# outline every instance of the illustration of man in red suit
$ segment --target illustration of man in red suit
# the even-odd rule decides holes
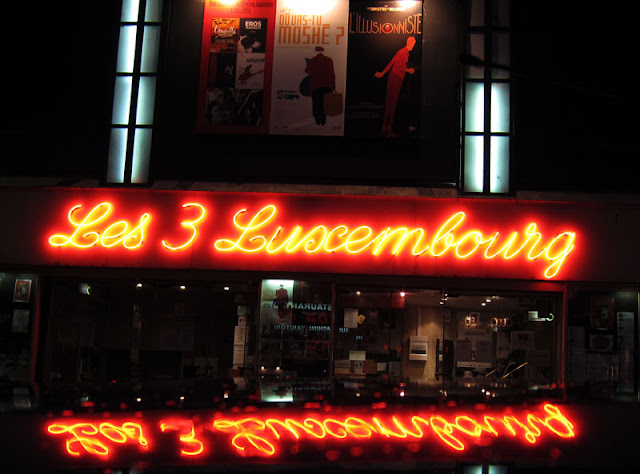
[[[392,128],[397,104],[404,79],[405,73],[414,74],[415,68],[407,68],[407,63],[409,59],[409,52],[412,51],[416,43],[415,37],[409,36],[406,41],[406,45],[397,52],[383,71],[374,73],[374,77],[381,78],[389,71],[389,75],[387,83],[384,118],[381,135],[388,137],[396,136]]]
[[[317,125],[325,125],[326,121],[326,116],[324,104],[324,95],[335,89],[335,78],[334,65],[332,59],[323,54],[325,48],[318,46],[314,49],[318,54],[307,61],[305,72],[309,74],[309,87],[312,99],[312,112]]]

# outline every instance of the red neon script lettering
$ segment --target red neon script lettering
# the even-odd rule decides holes
[[[127,249],[132,250],[140,247],[144,241],[146,229],[150,220],[150,214],[146,213],[142,214],[136,227],[124,220],[117,221],[107,225],[105,221],[111,215],[113,207],[111,203],[103,202],[94,207],[82,217],[79,213],[83,205],[75,205],[68,212],[68,220],[74,230],[70,235],[56,234],[49,237],[49,245],[56,247],[62,247],[69,246],[79,248],[87,248],[99,245],[107,248],[121,245]]]
[[[119,444],[124,444],[130,440],[137,441],[140,446],[144,448],[148,448],[148,442],[144,435],[140,424],[132,422],[124,422],[121,426],[117,426],[111,423],[103,423],[97,424],[80,422],[71,424],[55,423],[48,426],[47,431],[52,434],[57,435],[68,433],[71,436],[66,440],[65,445],[67,451],[70,455],[77,456],[81,454],[80,447],[86,452],[90,454],[106,457],[109,453],[108,442]]]
[[[160,426],[162,432],[171,431],[178,431],[182,432],[179,436],[180,441],[186,445],[187,447],[181,449],[181,454],[187,456],[196,456],[200,454],[204,451],[204,446],[202,442],[195,437],[195,430],[192,420],[171,419],[173,420],[163,421]]]
[[[162,239],[162,245],[169,250],[175,251],[177,250],[181,250],[190,246],[196,238],[197,234],[196,224],[200,223],[205,217],[206,213],[205,207],[200,204],[196,203],[187,203],[182,205],[183,208],[196,207],[200,209],[200,215],[196,219],[190,220],[186,220],[181,223],[181,226],[191,229],[192,233],[190,238],[183,244],[178,246],[172,246]]]
[[[473,258],[510,261],[516,258],[527,261],[540,261],[544,265],[543,274],[545,278],[555,278],[574,249],[577,237],[574,231],[565,230],[552,236],[544,236],[537,222],[529,222],[519,230],[508,232],[469,228],[465,212],[460,211],[452,213],[430,232],[422,227],[389,226],[376,228],[369,225],[349,225],[339,221],[330,226],[325,223],[287,226],[278,221],[278,207],[274,204],[268,204],[252,214],[246,207],[238,210],[233,217],[231,235],[215,239],[212,247],[218,252],[236,252],[248,254],[298,254],[319,255],[378,256],[384,254],[405,258],[435,259],[448,256],[461,260]],[[110,220],[114,205],[104,201],[87,210],[80,203],[68,210],[67,219],[71,227],[69,232],[50,235],[48,241],[52,247],[69,247],[81,249],[92,247],[112,248],[118,246],[131,250],[141,247],[148,233],[151,215],[144,212],[135,223],[124,220]],[[190,248],[199,237],[200,229],[207,215],[206,207],[196,202],[187,202],[181,208],[193,213],[193,218],[184,220],[179,224],[188,233],[183,237],[176,237],[177,242],[161,239],[162,249],[168,251],[179,251]]]
[[[557,406],[547,404],[543,406],[544,414],[540,416],[529,412],[518,417],[512,415],[494,416],[485,416],[479,420],[469,415],[458,415],[451,421],[440,415],[434,415],[427,418],[419,416],[404,419],[394,416],[387,422],[377,417],[370,418],[348,417],[342,419],[309,417],[300,419],[288,418],[284,419],[270,418],[265,420],[255,417],[236,420],[216,419],[213,424],[213,429],[233,434],[232,444],[235,449],[243,452],[253,448],[255,455],[272,456],[278,453],[278,442],[285,433],[296,439],[334,439],[347,444],[350,440],[371,440],[382,437],[386,438],[423,440],[427,438],[430,432],[439,440],[453,450],[462,451],[466,449],[465,438],[478,438],[487,433],[495,437],[506,434],[534,444],[543,434],[543,429],[561,438],[575,438],[574,425],[562,414]]]
[[[319,224],[306,232],[301,226],[297,226],[287,233],[276,222],[277,207],[270,203],[251,216],[246,216],[248,209],[241,209],[234,215],[233,224],[240,232],[236,239],[223,238],[215,241],[214,246],[218,251],[229,252],[236,251],[248,253],[265,252],[271,254],[283,252],[292,253],[303,251],[310,254],[323,251],[327,253],[343,251],[349,254],[360,254],[366,251],[378,256],[388,244],[391,255],[398,255],[412,241],[411,255],[439,257],[449,253],[462,260],[480,253],[486,260],[501,256],[505,261],[520,256],[531,261],[539,259],[546,260],[545,277],[552,278],[557,275],[566,259],[575,247],[576,232],[564,231],[545,243],[536,223],[529,223],[521,234],[513,232],[504,240],[498,232],[488,234],[476,229],[466,231],[462,229],[466,214],[460,211],[453,214],[434,232],[431,239],[427,239],[427,233],[424,228],[387,227],[377,231],[368,226],[350,227],[342,223],[332,228]]]
[[[576,438],[574,425],[557,406],[547,403],[535,412],[526,411],[516,414],[511,411],[502,414],[468,413],[459,414],[433,413],[428,415],[396,413],[390,417],[363,415],[324,416],[320,413],[304,414],[299,416],[265,417],[255,416],[236,418],[217,417],[210,422],[195,423],[192,419],[177,416],[160,420],[156,426],[161,433],[176,431],[180,440],[179,452],[183,457],[209,456],[213,451],[206,448],[207,437],[229,435],[231,451],[244,456],[274,456],[287,451],[288,444],[297,442],[318,443],[319,449],[327,449],[328,443],[348,449],[361,443],[395,442],[400,443],[439,443],[455,451],[465,451],[469,445],[475,445],[480,437],[496,439],[504,436],[521,440],[525,446],[531,446],[544,437]],[[107,457],[116,446],[134,442],[148,453],[149,444],[139,423],[127,420],[120,424],[106,422],[96,423],[81,421],[68,422],[64,420],[48,424],[47,431],[52,435],[64,437],[66,452],[72,456],[79,456],[83,453],[103,458]],[[167,446],[163,441],[153,446]]]

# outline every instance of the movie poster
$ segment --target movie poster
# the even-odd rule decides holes
[[[260,338],[258,354],[258,366],[271,370],[278,367],[287,372],[296,372],[300,375],[326,376],[328,372],[331,334],[332,288],[330,284],[306,282],[298,280],[262,279],[260,305]]]
[[[368,2],[352,2],[349,14],[349,25],[348,79],[345,116],[345,130],[347,135],[363,137],[409,137],[418,136],[419,131],[422,42],[422,1],[394,1],[386,2],[372,1]]]
[[[336,0],[332,3],[280,0],[277,4],[274,35],[273,78],[271,97],[270,133],[292,135],[328,135],[339,136],[344,134],[344,103],[346,84],[348,0]]]
[[[290,302],[292,302],[294,282],[293,280],[282,280],[270,279],[268,280],[263,280],[261,294],[260,317],[261,324],[292,324],[292,310]]]
[[[201,59],[201,70],[197,125],[199,131],[230,133],[266,133],[270,94],[272,45],[275,5],[275,0],[261,2],[259,7],[249,5],[250,2],[242,2],[232,5],[221,0],[208,0],[205,5]]]

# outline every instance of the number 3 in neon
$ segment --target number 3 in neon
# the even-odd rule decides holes
[[[180,441],[192,448],[190,449],[181,449],[181,454],[188,456],[196,456],[202,453],[204,449],[203,443],[195,437],[195,430],[192,422],[185,420],[174,420],[176,421],[161,422],[161,431],[164,432],[172,430],[177,431],[183,431],[179,436]]]
[[[187,203],[182,205],[183,208],[195,207],[199,208],[201,212],[199,216],[195,219],[191,220],[186,220],[181,222],[181,226],[192,229],[192,234],[189,240],[183,244],[178,246],[172,246],[164,240],[162,240],[162,243],[165,248],[169,250],[175,251],[183,249],[191,245],[191,243],[196,239],[197,233],[196,224],[200,223],[205,217],[206,212],[205,207],[198,203]]]

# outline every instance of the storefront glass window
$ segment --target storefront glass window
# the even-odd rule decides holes
[[[334,366],[336,397],[348,401],[367,397],[441,400],[446,399],[473,399],[481,401],[519,397],[559,396],[559,335],[557,329],[561,317],[559,312],[561,297],[552,293],[503,295],[421,289],[365,290],[337,290],[336,336]]]
[[[512,293],[461,291],[450,289],[415,289],[337,285],[330,281],[306,281],[290,279],[264,279],[251,282],[153,281],[84,281],[60,278],[54,282],[43,364],[43,392],[46,403],[100,403],[104,409],[118,405],[162,407],[169,402],[184,406],[210,406],[219,403],[367,403],[379,401],[472,399],[478,401],[559,396],[561,377],[561,293]],[[611,373],[633,372],[634,367],[617,364]],[[578,326],[570,324],[570,337]]]
[[[36,307],[38,278],[35,274],[19,273],[8,273],[0,272],[0,411],[32,408],[34,404],[32,380],[32,345],[36,316]]]
[[[226,400],[237,388],[230,382],[253,368],[255,361],[255,329],[254,310],[256,306],[257,286],[246,282],[160,281],[111,280],[83,282],[76,280],[59,279],[53,284],[52,313],[48,323],[48,338],[43,366],[43,400],[54,408],[58,402],[69,406],[89,404],[105,409],[125,407],[204,406]],[[245,395],[249,388],[242,383]]]
[[[558,395],[558,325],[561,320],[559,310],[559,297],[552,294],[522,294],[506,295],[463,293],[449,291],[444,294],[444,328],[442,339],[438,341],[438,359],[442,359],[440,372],[444,379],[444,388],[448,397],[463,396],[484,399]]]
[[[403,374],[402,359],[403,348],[404,306],[405,302],[400,290],[390,290],[373,288],[351,289],[346,288],[337,292],[336,335],[334,362],[334,371],[336,382],[336,397],[345,402],[355,402],[362,400],[387,398],[393,394],[393,389],[400,386]]]
[[[637,289],[595,288],[575,286],[569,290],[568,303],[569,312],[567,345],[568,359],[567,371],[568,393],[571,398],[586,398],[632,400],[637,396],[636,364],[637,356],[636,337],[638,314],[638,293]]]
[[[297,280],[267,279],[262,281],[260,305],[260,334],[258,372],[261,402],[290,402],[328,398],[331,385],[330,380],[330,367],[331,321],[333,308],[332,297],[332,285],[327,283],[316,283]]]

